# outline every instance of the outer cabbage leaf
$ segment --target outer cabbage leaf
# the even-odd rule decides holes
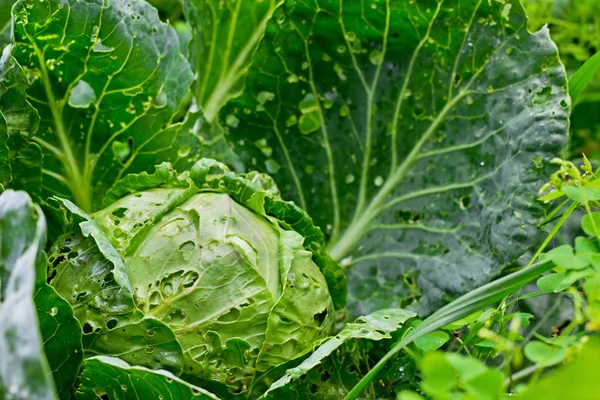
[[[13,0],[0,0],[0,53],[7,44],[8,44],[10,40],[11,12],[11,8],[14,2]]]
[[[50,252],[48,268],[48,280],[52,285],[71,305],[75,310],[75,315],[82,325],[83,337],[83,349],[87,356],[99,354],[118,356],[129,363],[150,368],[163,368],[178,374],[182,371],[184,363],[183,350],[170,328],[160,321],[150,318],[144,318],[144,314],[135,307],[132,286],[121,257],[97,222],[68,200],[55,199],[65,215],[64,219],[72,221],[74,231],[55,243]]]
[[[317,0],[310,2],[287,2],[276,11],[257,50],[246,81],[245,93],[224,107],[220,115],[227,124],[232,144],[249,168],[271,172],[284,195],[306,210],[327,235],[330,254],[348,268],[351,311],[357,316],[378,309],[408,304],[421,296],[420,310],[424,313],[489,280],[538,241],[537,221],[546,212],[533,195],[549,175],[548,160],[559,152],[567,136],[569,108],[565,72],[546,29],[531,35],[526,29],[526,17],[518,0],[461,2],[437,0],[388,2],[383,0],[326,2]]]
[[[37,112],[27,99],[25,91],[29,84],[28,80],[23,70],[10,54],[10,49],[6,49],[0,57],[0,185],[5,186],[10,185],[11,188],[25,190],[32,194],[41,192],[42,152],[38,145],[30,141],[31,136],[38,130],[39,116]]]
[[[73,310],[67,301],[60,297],[52,287],[48,285],[42,280],[37,280],[34,301],[36,306],[40,329],[43,341],[43,346],[54,381],[59,398],[65,400],[70,400],[83,359],[81,326],[74,316]],[[45,256],[41,266],[45,267]]]
[[[35,206],[27,194],[8,190],[0,195],[0,355],[0,398],[8,399],[53,400],[57,396],[48,361],[42,350],[43,343],[34,302],[36,273],[36,269],[43,268],[45,259],[42,252],[45,241],[46,230],[44,217],[39,207]]]
[[[77,399],[85,400],[110,398],[111,399],[127,399],[131,398],[142,399],[179,399],[218,400],[218,397],[201,388],[190,384],[163,370],[151,370],[146,368],[131,366],[119,359],[108,357],[95,357],[86,360],[84,370],[81,377],[81,383],[76,394]]]
[[[188,21],[192,28],[193,39],[191,48],[193,61],[198,77],[195,87],[196,100],[203,111],[208,121],[214,121],[222,106],[230,99],[240,94],[243,90],[245,77],[257,45],[263,37],[266,25],[281,0],[250,1],[238,0],[229,1],[211,0],[184,0],[184,10]]]
[[[400,309],[378,310],[372,314],[358,318],[355,322],[346,324],[343,330],[333,337],[326,340],[307,358],[299,365],[288,370],[285,375],[273,384],[262,398],[269,398],[302,399],[316,396],[321,399],[337,399],[352,389],[361,377],[359,367],[369,368],[364,359],[363,349],[356,343],[362,339],[379,341],[392,338],[391,333],[401,328],[407,320],[416,316],[413,312]],[[308,381],[299,383],[294,381],[308,373]]]
[[[142,171],[152,168],[158,158],[180,164],[189,162],[198,145],[197,139],[186,130],[169,125],[193,79],[189,65],[180,51],[177,36],[173,29],[160,21],[154,8],[140,0],[110,2],[106,0],[83,2],[71,0],[45,0],[32,3],[28,1],[17,2],[14,8],[14,41],[12,54],[28,71],[31,86],[27,91],[28,98],[40,113],[41,121],[37,134],[32,138],[44,152],[43,187],[45,196],[54,195],[73,199],[78,206],[88,212],[99,205],[106,190],[125,173]]]

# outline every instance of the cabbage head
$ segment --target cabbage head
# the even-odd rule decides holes
[[[85,356],[108,355],[119,357],[132,364],[164,369],[202,383],[210,382],[230,392],[241,393],[248,391],[262,379],[264,386],[273,381],[268,372],[308,353],[322,339],[332,334],[337,315],[342,312],[345,301],[345,279],[339,267],[325,252],[323,235],[303,211],[293,204],[280,199],[277,189],[269,177],[255,172],[238,176],[216,161],[203,159],[190,172],[179,175],[167,164],[158,165],[155,173],[131,175],[118,182],[109,192],[104,202],[105,208],[88,216],[67,200],[58,200],[64,225],[70,228],[56,243],[49,254],[48,279],[52,286],[71,304],[83,328]]]

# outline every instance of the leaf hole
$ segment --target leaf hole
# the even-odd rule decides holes
[[[116,208],[118,209],[113,210],[111,214],[117,218],[122,219],[120,218],[124,218],[125,214],[128,210],[129,209],[122,207]]]
[[[462,210],[466,210],[469,206],[471,202],[471,195],[464,195],[459,198],[460,207]]]
[[[84,335],[88,335],[92,333],[94,329],[92,325],[88,322],[85,322],[82,327],[82,330]]]
[[[326,309],[322,310],[324,311],[314,314],[313,317],[314,320],[317,324],[317,326],[321,327],[326,318],[328,314],[328,310]]]
[[[416,118],[421,118],[425,113],[425,108],[421,106],[415,106],[413,110],[413,114],[415,117]]]
[[[118,321],[117,320],[113,318],[108,321],[107,320],[106,327],[110,330],[114,329],[117,325]]]

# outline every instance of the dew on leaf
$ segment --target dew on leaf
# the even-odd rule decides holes
[[[374,181],[375,186],[377,186],[378,187],[382,185],[384,181],[383,177],[379,176],[377,176]]]
[[[271,101],[275,98],[275,94],[271,92],[263,91],[257,95],[257,100],[260,104],[264,104],[267,102]]]
[[[350,111],[349,107],[345,104],[341,106],[340,111],[340,116],[345,117],[349,116],[350,115]]]
[[[111,148],[115,156],[121,163],[125,163],[129,158],[132,153],[133,149],[133,139],[129,138],[126,142],[116,141],[116,140],[112,143]]]
[[[273,151],[272,147],[269,146],[266,139],[265,138],[261,138],[255,142],[256,147],[267,157],[271,157]]]
[[[236,116],[232,114],[228,114],[225,119],[225,123],[229,126],[235,128],[237,128],[239,124],[240,121]]]
[[[375,49],[371,51],[369,55],[369,61],[374,65],[378,65],[382,63],[383,59],[383,54],[380,50],[376,49]]]
[[[49,312],[50,315],[52,316],[56,316],[58,312],[58,308],[56,307],[52,307]]]

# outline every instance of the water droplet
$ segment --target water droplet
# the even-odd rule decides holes
[[[58,308],[56,307],[52,307],[49,312],[51,316],[56,316],[58,312]]]
[[[382,63],[383,59],[383,54],[380,50],[376,49],[375,49],[370,52],[369,57],[370,62],[374,65],[378,65]]]
[[[239,124],[240,120],[233,114],[228,114],[226,117],[225,121],[228,126],[235,128],[237,128]]]
[[[264,104],[269,101],[271,101],[275,98],[275,94],[270,92],[265,91],[261,91],[257,96],[257,99],[260,104]]]
[[[355,181],[355,176],[352,174],[348,174],[347,176],[346,174],[345,181],[348,185],[349,184]]]
[[[341,106],[340,111],[340,116],[344,117],[348,117],[346,116],[350,115],[350,111],[349,107],[345,104]]]
[[[379,176],[377,176],[374,181],[375,186],[377,186],[378,187],[382,185],[384,181],[383,177]]]

